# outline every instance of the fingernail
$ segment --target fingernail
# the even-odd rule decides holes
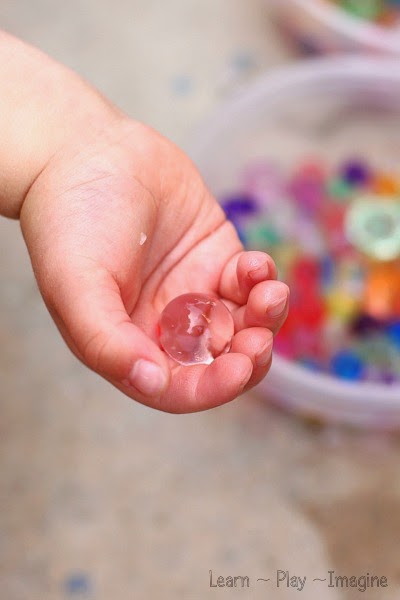
[[[167,378],[161,368],[156,364],[144,359],[139,359],[134,365],[129,376],[129,382],[141,393],[147,396],[159,396],[166,386],[167,382]]]
[[[288,298],[287,295],[277,299],[274,303],[268,306],[267,311],[268,315],[274,318],[281,316],[284,312],[286,308]]]
[[[271,341],[268,341],[263,347],[255,356],[255,363],[257,367],[263,367],[267,366],[270,361],[272,353],[272,345]]]
[[[242,392],[252,376],[253,370],[252,365],[249,369],[248,373],[246,375],[243,379],[240,385],[240,393]]]
[[[257,281],[268,278],[269,272],[269,264],[267,260],[264,261],[264,262],[255,268],[248,272],[248,275],[250,279]]]

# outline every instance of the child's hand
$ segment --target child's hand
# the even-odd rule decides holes
[[[52,158],[30,189],[21,210],[21,224],[42,295],[66,342],[78,358],[129,396],[149,406],[171,412],[189,412],[205,409],[227,402],[262,379],[270,367],[273,334],[286,318],[288,291],[286,284],[275,281],[276,272],[272,259],[262,252],[243,252],[234,229],[213,197],[209,194],[192,164],[177,148],[153,131],[110,111],[112,116],[105,118],[103,133],[82,132],[77,140],[62,147]],[[217,358],[212,364],[183,367],[171,360],[158,346],[157,329],[160,313],[169,301],[180,294],[193,291],[219,295],[234,313],[236,331],[230,352]]]
[[[0,135],[0,214],[21,219],[21,224],[42,295],[65,340],[77,357],[128,395],[149,406],[172,412],[192,412],[227,402],[259,381],[268,370],[271,358],[272,334],[286,317],[288,291],[286,285],[274,281],[275,267],[270,258],[259,252],[243,253],[235,232],[217,203],[209,194],[192,164],[177,148],[153,131],[128,119],[75,74],[42,53],[7,34],[0,32]],[[170,300],[185,292],[209,292],[222,298],[234,312],[236,332],[230,353],[219,357],[209,366],[182,367],[170,360],[158,345],[157,329],[160,313]]]

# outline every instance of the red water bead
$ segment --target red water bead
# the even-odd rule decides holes
[[[312,329],[319,329],[324,321],[326,312],[324,300],[318,295],[314,295],[313,297],[309,297],[301,306],[300,317],[303,324]]]
[[[345,224],[346,207],[337,203],[327,202],[322,209],[320,219],[320,224],[326,239],[327,246],[329,247],[334,254],[342,254],[348,252],[351,246],[345,235]]]
[[[321,267],[319,261],[312,257],[306,257],[304,256],[297,259],[292,266],[290,276],[292,285],[296,288],[314,288],[318,285],[321,275]]]
[[[299,356],[299,350],[298,345],[296,342],[298,328],[301,327],[301,319],[297,307],[291,306],[286,320],[280,329],[274,341],[274,351],[284,357],[292,360]]]
[[[292,327],[297,330],[299,326],[305,326],[314,330],[319,328],[325,320],[326,311],[325,302],[320,293],[319,288],[305,285],[301,287],[292,285],[291,288],[291,306],[289,316],[292,322]]]
[[[287,317],[285,321],[281,327],[279,331],[279,335],[282,339],[285,338],[292,338],[296,330],[301,322],[298,306],[295,306],[291,303]]]
[[[289,313],[275,340],[274,347],[278,354],[290,359],[309,353],[313,355],[320,355],[321,351],[321,339],[320,331],[324,322],[326,313],[323,300],[317,295],[313,294],[312,296],[300,295],[294,291]]]
[[[182,365],[209,364],[218,356],[229,351],[234,331],[234,322],[231,314],[223,302],[216,298],[202,293],[188,293],[173,299],[163,310],[160,321],[160,343],[165,352],[173,359]]]
[[[293,339],[291,335],[285,332],[280,331],[275,338],[274,345],[274,349],[279,355],[291,360],[296,359],[296,350],[294,342],[293,344]]]
[[[301,257],[292,265],[292,269],[289,274],[289,283],[291,290],[291,307],[293,310],[293,316],[299,324],[303,323],[308,311],[310,307],[318,303],[318,299],[320,295],[322,287],[321,280],[321,267],[320,262],[310,257]],[[307,323],[311,319],[306,316]]]
[[[307,161],[302,162],[298,170],[305,175],[321,182],[325,181],[327,174],[327,170],[325,165],[320,162],[316,159],[311,158]]]

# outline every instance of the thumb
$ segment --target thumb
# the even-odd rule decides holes
[[[165,391],[169,383],[169,369],[166,356],[152,339],[138,326],[133,323],[124,306],[119,287],[111,274],[103,270],[94,269],[80,274],[62,272],[50,290],[42,289],[44,299],[67,344],[80,360],[90,368],[110,381],[130,396],[150,406],[154,406],[154,401]]]

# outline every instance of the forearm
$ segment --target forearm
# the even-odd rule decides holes
[[[76,140],[82,132],[99,130],[109,114],[117,113],[104,98],[71,71],[50,58],[38,50],[7,34],[0,31],[0,210],[0,214],[14,218],[18,218],[24,199],[33,183],[51,158],[72,137]]]

